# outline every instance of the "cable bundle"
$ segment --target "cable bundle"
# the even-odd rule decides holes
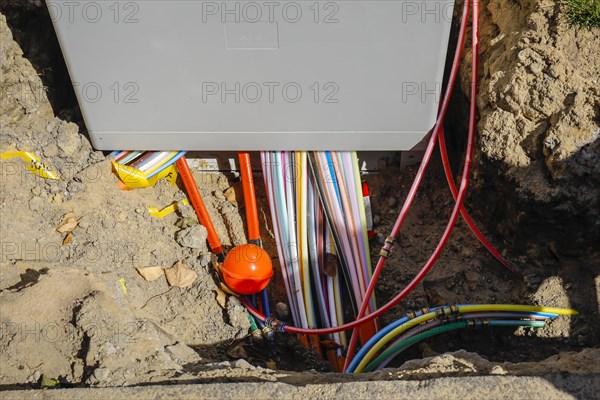
[[[184,151],[175,152],[177,151],[155,151],[157,152],[149,151],[116,151],[110,154],[118,164],[125,165],[135,168],[140,171],[143,177],[150,179],[156,176],[173,164],[179,159],[187,153]]]
[[[263,321],[277,331],[307,335],[328,335],[353,329],[346,356],[346,362],[342,370],[350,370],[350,363],[358,372],[367,365],[360,364],[358,368],[353,360],[354,351],[363,326],[370,323],[400,302],[418,285],[435,264],[450,236],[459,215],[463,216],[472,232],[497,260],[521,278],[523,274],[506,261],[502,256],[481,233],[470,218],[463,205],[468,186],[475,140],[476,127],[478,70],[478,30],[479,2],[465,0],[457,43],[457,50],[455,54],[447,86],[444,93],[436,121],[421,163],[414,180],[392,230],[386,241],[372,275],[356,319],[339,326],[312,329],[301,326],[290,326],[272,318],[267,318],[242,298],[241,301],[256,319]],[[393,297],[388,303],[374,310],[370,301],[374,288],[384,266],[395,239],[398,235],[424,175],[438,139],[446,176],[455,202],[451,215],[434,251],[420,271],[407,286]],[[469,12],[472,5],[471,78],[469,121],[464,163],[459,186],[455,184],[449,165],[443,135],[443,123],[457,76],[468,25]],[[368,350],[376,336],[363,345],[361,352]],[[575,312],[556,309],[556,314],[575,314]],[[529,307],[529,311],[542,312],[539,307]],[[389,331],[389,326],[381,331],[377,337]]]
[[[345,321],[345,306],[351,309],[354,317],[358,311],[358,307],[365,299],[365,292],[372,274],[367,233],[367,226],[357,157],[355,152],[261,152],[263,171],[268,196],[281,267],[294,324],[309,329],[320,327],[328,328],[343,325]],[[340,348],[345,347],[347,340],[344,333],[335,333],[329,336]],[[365,341],[375,332],[375,324],[371,323],[362,330],[362,336]],[[375,310],[375,302],[372,298],[369,305],[371,311]],[[336,356],[341,357],[341,351],[338,347]]]
[[[356,154],[344,152],[261,152],[264,176],[284,282],[295,327],[270,317],[266,291],[262,290],[259,295],[241,296],[245,292],[233,290],[250,313],[253,333],[261,329],[271,332],[285,332],[303,335],[306,344],[314,338],[311,347],[320,352],[318,335],[327,335],[336,346],[328,345],[327,356],[337,370],[352,372],[369,371],[383,367],[398,354],[412,344],[431,336],[456,329],[480,326],[520,326],[543,327],[546,321],[559,315],[576,314],[573,310],[526,306],[502,305],[463,305],[422,310],[392,323],[376,334],[378,317],[403,300],[422,280],[435,264],[450,236],[460,214],[474,234],[495,258],[519,277],[524,278],[481,233],[470,218],[463,204],[467,191],[476,131],[478,55],[478,26],[479,2],[465,1],[453,64],[435,124],[417,174],[374,269],[370,265],[366,223]],[[374,288],[402,226],[429,163],[437,142],[439,146],[446,177],[455,202],[449,221],[434,251],[420,271],[407,286],[385,305],[377,309],[372,295]],[[471,77],[469,122],[464,164],[459,186],[454,182],[445,147],[443,124],[458,71],[471,6],[472,6]],[[225,259],[224,250],[217,238],[197,188],[182,152],[145,153],[137,152],[121,152],[113,155],[121,167],[119,176],[147,182],[150,178],[159,179],[160,173],[177,159],[177,166],[191,201],[202,224],[207,226],[211,248],[220,262]],[[239,155],[243,174],[247,171],[244,188],[247,208],[255,210],[248,215],[249,241],[256,247],[261,245],[254,201],[249,156],[245,153]],[[247,280],[253,281],[253,260],[245,260],[249,273]],[[354,357],[359,336],[363,345]],[[352,335],[349,341],[344,331],[351,329]]]
[[[548,319],[553,319],[560,315],[575,315],[575,311],[569,309],[516,305],[500,305],[482,304],[480,305],[458,305],[439,307],[413,312],[387,326],[375,335],[362,347],[349,364],[347,372],[359,373],[382,369],[393,359],[410,346],[429,337],[454,330],[475,327],[487,326],[496,327],[500,326],[517,327],[521,326],[537,328],[543,328]]]

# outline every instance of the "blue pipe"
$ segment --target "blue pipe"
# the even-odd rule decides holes
[[[355,355],[350,363],[346,372],[352,373],[362,359],[375,343],[382,339],[385,335],[401,325],[404,324],[410,320],[407,316],[405,316],[389,324],[368,340]],[[536,312],[522,312],[522,314],[533,314],[546,317],[547,318],[556,318],[557,314],[542,313]],[[416,311],[415,316],[419,316],[423,315],[423,311]],[[429,308],[429,312],[433,312],[437,309],[442,307]],[[464,304],[460,304],[457,306],[464,306]]]

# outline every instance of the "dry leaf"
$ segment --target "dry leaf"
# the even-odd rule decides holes
[[[137,272],[147,281],[154,281],[156,280],[165,274],[163,268],[156,266],[152,267],[136,267]]]
[[[226,309],[227,301],[227,294],[223,291],[222,290],[217,288],[215,291],[216,293],[216,299],[220,306],[224,309]]]
[[[73,236],[72,232],[68,232],[66,236],[65,236],[63,240],[62,245],[65,245],[71,242],[74,236]]]
[[[244,203],[243,195],[242,182],[237,182],[232,186],[226,189],[223,193],[226,199],[231,203],[236,206],[240,205],[240,208],[243,208],[245,204]]]
[[[226,285],[222,282],[220,282],[220,289],[227,294],[235,296],[238,295]]]
[[[68,233],[73,231],[78,224],[78,220],[73,212],[69,212],[64,215],[62,219],[61,223],[57,229],[57,232],[62,233]]]
[[[187,287],[193,284],[197,277],[197,273],[188,267],[184,261],[179,261],[172,267],[168,269],[164,270],[168,284],[172,286],[183,288]]]

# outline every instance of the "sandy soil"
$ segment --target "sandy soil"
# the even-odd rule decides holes
[[[300,390],[293,395],[319,397],[352,393],[333,384],[353,380],[376,380],[384,391],[384,380],[430,379],[443,376],[492,375],[499,379],[488,385],[510,385],[501,375],[591,374],[600,372],[598,360],[600,285],[597,254],[589,244],[558,240],[551,235],[555,220],[547,220],[545,225],[535,219],[540,199],[537,192],[513,201],[523,184],[513,185],[503,172],[492,175],[487,148],[492,147],[490,129],[514,144],[523,140],[492,126],[487,107],[482,105],[482,138],[476,170],[476,187],[466,206],[508,258],[526,273],[527,280],[523,282],[497,264],[460,223],[434,270],[410,297],[382,319],[385,324],[410,309],[447,303],[527,303],[577,308],[582,314],[575,318],[560,318],[543,330],[490,330],[478,335],[459,333],[431,340],[406,352],[392,370],[356,377],[316,372],[327,368],[289,338],[279,338],[277,350],[245,345],[246,359],[233,360],[231,349],[248,330],[246,313],[234,297],[220,303],[207,246],[182,240],[194,215],[191,207],[181,205],[180,211],[159,220],[149,215],[147,207],[162,207],[185,198],[184,192],[164,181],[152,188],[121,192],[104,154],[93,150],[81,129],[81,120],[74,104],[57,89],[47,89],[42,82],[61,82],[47,67],[56,60],[31,44],[29,51],[38,64],[32,66],[15,41],[4,16],[0,16],[0,122],[2,145],[35,152],[62,177],[61,181],[44,180],[26,171],[21,160],[0,161],[0,324],[0,389],[38,387],[42,375],[60,380],[62,386],[125,386],[145,383],[234,382],[284,382],[294,385],[332,383],[328,386],[314,386],[309,396]],[[375,295],[381,305],[407,284],[421,267],[440,237],[453,202],[445,185],[438,159],[434,161]],[[225,193],[238,188],[236,175],[204,172],[197,168],[193,171],[220,237],[228,247],[245,242],[243,209]],[[366,176],[371,189],[377,236],[372,242],[375,255],[396,216],[415,170],[399,170],[397,160],[388,160],[378,174]],[[193,287],[170,289],[164,279],[148,283],[136,271],[136,267],[170,267],[183,259],[199,276]],[[80,219],[69,243],[56,231],[65,213],[72,212]],[[275,254],[263,190],[258,190],[267,250]],[[533,214],[534,222],[516,235],[518,225],[512,221],[522,214]],[[31,10],[12,13],[21,44],[28,26],[16,17]],[[577,197],[557,179],[567,209],[582,207],[563,196]],[[580,173],[567,167],[554,166],[557,176]],[[564,235],[577,235],[577,224],[564,224]],[[563,153],[547,153],[550,164],[564,159]],[[490,0],[488,10],[494,20],[499,4]],[[592,186],[578,187],[593,198],[597,195]],[[284,300],[284,293],[275,289],[273,302]],[[590,212],[585,230],[597,222]],[[450,144],[459,149],[460,134]],[[497,156],[495,161],[512,153],[508,151]],[[583,110],[592,100],[582,99]],[[301,373],[282,369],[314,370]],[[590,88],[586,96],[598,95]]]

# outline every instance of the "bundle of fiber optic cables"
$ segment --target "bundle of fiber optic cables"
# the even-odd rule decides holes
[[[335,327],[354,319],[363,300],[372,275],[365,209],[357,156],[356,152],[299,152],[261,152],[263,172],[269,202],[283,279],[294,324],[302,328]],[[342,350],[348,343],[345,331],[327,336],[336,344],[335,355],[326,354],[335,367],[340,364],[343,355]],[[366,342],[377,330],[376,322],[370,322],[360,328],[361,341]],[[323,355],[317,338],[309,337],[309,346]],[[372,298],[369,305],[369,313],[375,309],[375,302]]]
[[[117,164],[129,167],[129,175],[133,175],[131,171],[135,168],[135,176],[139,176],[148,180],[158,177],[163,173],[179,159],[185,155],[186,151],[116,151],[110,154]]]
[[[577,313],[573,310],[558,308],[501,304],[497,305],[489,304],[479,305],[458,305],[439,307],[409,313],[404,317],[390,324],[377,333],[366,343],[362,347],[351,361],[346,372],[353,373],[368,372],[384,368],[396,357],[412,345],[433,336],[460,329],[484,327],[522,327],[543,328],[548,320],[554,319],[559,315],[572,315]]]

